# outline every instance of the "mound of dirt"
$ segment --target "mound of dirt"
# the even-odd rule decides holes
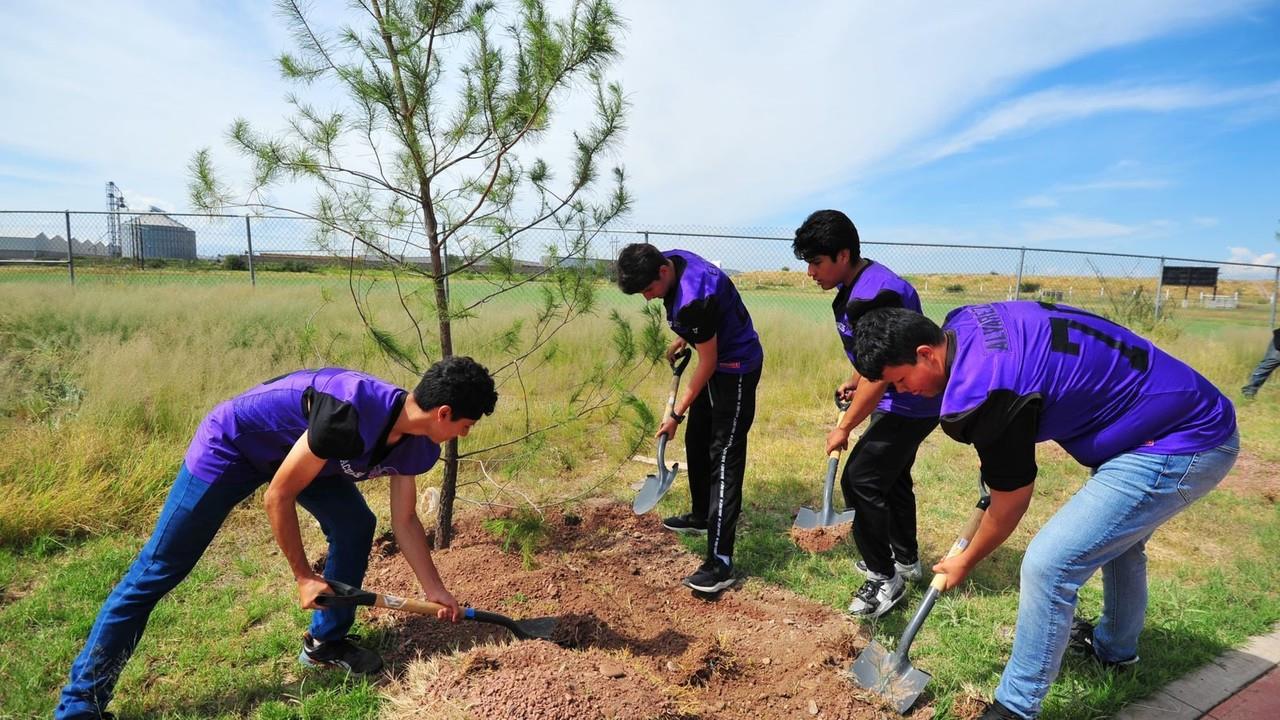
[[[505,554],[474,518],[461,522],[452,548],[434,553],[436,564],[455,597],[478,608],[519,618],[557,617],[556,642],[514,640],[504,628],[466,621],[452,624],[389,610],[371,610],[371,621],[386,627],[392,639],[385,652],[394,676],[416,680],[392,684],[393,707],[405,709],[404,716],[498,718],[739,718],[761,720],[802,717],[852,720],[885,716],[883,708],[853,686],[843,672],[867,641],[858,626],[834,610],[755,580],[747,580],[714,598],[700,598],[678,584],[700,561],[680,548],[652,516],[636,517],[627,506],[596,502],[574,516],[549,518],[553,531],[533,570],[524,570],[518,555]],[[373,555],[365,586],[382,592],[416,597],[419,588],[408,566],[397,554]],[[427,664],[432,672],[413,672]]]
[[[830,527],[821,527],[809,530],[792,527],[788,533],[792,540],[799,548],[811,553],[816,553],[829,551],[850,537],[852,529],[852,523],[842,523],[842,524]]]

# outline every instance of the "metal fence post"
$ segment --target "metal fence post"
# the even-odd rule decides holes
[[[1026,247],[1021,247],[1014,291],[1014,300],[1019,300],[1020,296],[1025,258],[1026,251]]]
[[[1155,292],[1154,307],[1154,318],[1157,322],[1161,319],[1162,311],[1162,288],[1165,259],[1163,256],[1159,258],[1159,271],[1157,277],[1157,283]]]
[[[251,286],[256,288],[256,276],[254,264],[254,256],[252,242],[251,217],[246,214],[245,219],[246,236],[248,256],[247,262],[251,281]]]
[[[1280,301],[1280,267],[1276,267],[1275,278],[1273,286],[1273,293],[1271,307],[1270,327],[1273,328],[1277,327],[1277,302]]]
[[[64,212],[67,247],[67,258],[70,284],[75,285],[74,251],[71,233],[70,214],[69,210]]]

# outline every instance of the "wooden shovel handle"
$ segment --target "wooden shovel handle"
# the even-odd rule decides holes
[[[840,410],[837,416],[837,426],[843,421],[850,411],[852,406],[851,403],[842,400],[837,393],[836,402]],[[839,459],[841,452],[839,449],[831,451],[828,455],[829,459]]]
[[[989,499],[984,496],[971,513],[961,534],[953,544],[945,556],[944,560],[956,556],[965,550],[975,534],[984,516]],[[943,591],[946,575],[938,572],[929,586],[939,592]]]
[[[379,607],[399,610],[434,616],[441,610],[447,609],[447,606],[430,601],[410,598],[404,598],[375,592],[376,596],[375,606]]]

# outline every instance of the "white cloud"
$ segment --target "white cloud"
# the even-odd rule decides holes
[[[797,5],[754,0],[748,2],[628,3],[621,7],[629,22],[622,62],[608,75],[621,81],[632,103],[625,146],[616,160],[626,165],[637,204],[634,222],[748,225],[769,218],[814,195],[866,176],[1031,76],[1093,53],[1238,16],[1258,4],[1256,0],[1158,0],[1057,2],[986,0],[958,4],[849,2],[834,0]],[[196,149],[210,144],[233,175],[245,170],[224,147],[223,134],[234,117],[243,115],[263,127],[280,127],[285,87],[271,59],[289,44],[281,21],[260,3],[157,3],[117,0],[108,13],[93,4],[0,4],[0,96],[7,107],[0,118],[0,162],[14,157],[57,160],[65,187],[99,188],[106,179],[171,202],[185,197],[186,163]],[[1036,95],[1008,104],[943,146],[954,153],[1002,135],[1080,116],[1082,102],[1096,113],[1125,102],[1104,92],[1080,90]],[[1146,93],[1148,104],[1175,107],[1231,94],[1211,89],[1157,88]],[[590,103],[580,96],[560,107],[558,129],[580,127]],[[553,161],[569,156],[568,132],[557,131],[538,148]],[[97,206],[102,191],[95,189],[79,205]]]
[[[968,151],[979,145],[1016,133],[1024,133],[1069,121],[1112,112],[1165,112],[1224,105],[1272,97],[1280,95],[1280,81],[1248,87],[1224,90],[1192,85],[1142,87],[1090,88],[1056,88],[1033,93],[1001,105],[967,129],[955,135],[924,156],[929,161]]]
[[[1274,251],[1261,253],[1257,253],[1249,248],[1243,247],[1228,247],[1229,254],[1228,261],[1235,262],[1263,265],[1275,265],[1280,264],[1280,254]]]
[[[1046,244],[1055,242],[1104,239],[1128,237],[1148,232],[1160,222],[1135,225],[1119,223],[1099,218],[1092,218],[1069,215],[1059,215],[1044,221],[1024,223],[1021,230],[1021,241],[1030,244]]]
[[[1037,209],[1058,207],[1059,203],[1057,199],[1045,194],[1040,194],[1026,197],[1022,199],[1019,204],[1020,207]]]
[[[1199,227],[1207,228],[1210,227],[1214,227],[1220,224],[1219,219],[1215,217],[1201,216],[1191,218],[1192,223]]]
[[[1110,180],[1100,180],[1083,183],[1057,185],[1053,188],[1059,192],[1082,192],[1128,190],[1146,190],[1167,188],[1170,184],[1169,180],[1157,179],[1132,179],[1126,180],[1112,179]]]

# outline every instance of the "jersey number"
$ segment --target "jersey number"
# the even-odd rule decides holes
[[[1149,357],[1145,348],[1130,346],[1098,329],[1073,319],[1052,316],[1049,321],[1051,330],[1051,350],[1078,356],[1081,349],[1079,344],[1070,340],[1069,331],[1076,330],[1097,340],[1119,352],[1129,363],[1135,371],[1144,372],[1149,368]]]

